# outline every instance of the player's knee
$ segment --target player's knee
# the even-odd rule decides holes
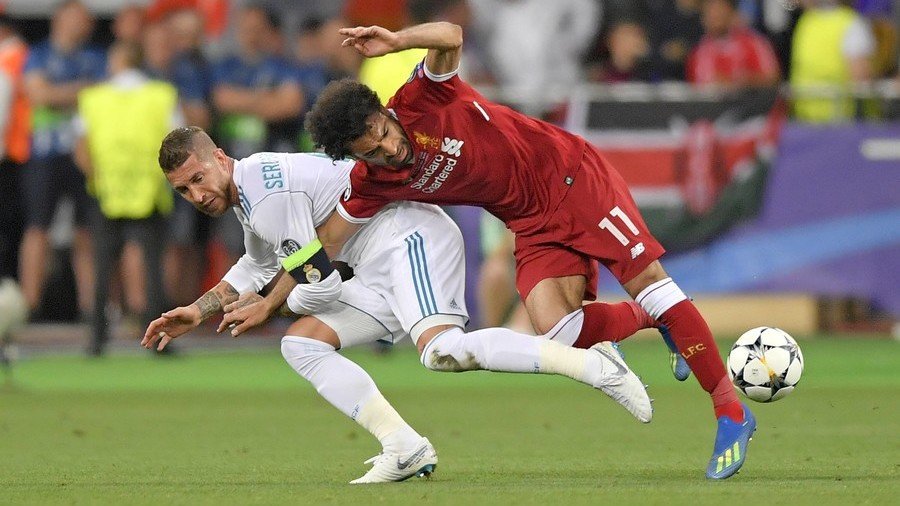
[[[534,330],[540,334],[547,333],[564,317],[580,308],[584,297],[585,276],[567,276],[560,278],[547,278],[538,282],[528,295],[525,301],[526,308]]]
[[[326,355],[335,351],[334,347],[324,342],[303,337],[289,335],[282,338],[281,345],[281,353],[285,360],[300,374],[305,377],[311,368],[321,359]]]
[[[453,328],[434,337],[424,348],[421,353],[421,362],[428,370],[443,372],[460,372],[480,369],[474,354],[466,350],[466,336],[462,329]]]
[[[664,279],[668,277],[668,275],[658,260],[653,262],[648,266],[634,278],[623,284],[623,288],[634,298],[649,285]]]

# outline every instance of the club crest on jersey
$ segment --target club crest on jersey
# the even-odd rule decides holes
[[[461,154],[461,149],[464,143],[464,141],[449,138],[445,136],[441,145],[441,151],[451,156],[457,157]]]
[[[440,143],[439,139],[417,131],[413,131],[415,142],[423,148],[427,148],[436,149],[439,147]]]
[[[292,239],[287,239],[282,242],[281,246],[285,256],[289,256],[294,253],[300,250],[301,248],[298,242]]]
[[[321,272],[317,269],[311,264],[305,264],[302,269],[305,274],[306,278],[309,283],[318,283],[321,279]]]
[[[416,77],[416,76],[420,77],[420,78],[424,76],[424,71],[423,73],[422,67],[423,63],[419,62],[414,68],[406,82],[409,83],[413,81]]]

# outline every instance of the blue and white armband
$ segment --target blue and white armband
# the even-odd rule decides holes
[[[319,240],[316,239],[283,259],[282,266],[295,280],[299,284],[303,284],[316,283],[328,277],[334,270],[328,257]]]

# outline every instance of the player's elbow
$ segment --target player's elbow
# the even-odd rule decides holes
[[[452,48],[460,48],[463,43],[463,30],[461,26],[456,24],[450,23],[448,21],[448,35],[449,43]]]

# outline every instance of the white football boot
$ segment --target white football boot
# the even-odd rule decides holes
[[[350,482],[352,484],[360,484],[394,482],[403,481],[414,476],[419,477],[429,477],[436,468],[438,460],[435,449],[427,438],[423,437],[414,449],[403,454],[391,453],[382,453],[366,461],[365,464],[372,464],[372,468],[361,477]]]
[[[585,374],[595,388],[599,389],[625,408],[636,418],[644,423],[649,423],[652,418],[652,408],[651,401],[641,380],[628,366],[610,342],[606,341],[591,346]]]

